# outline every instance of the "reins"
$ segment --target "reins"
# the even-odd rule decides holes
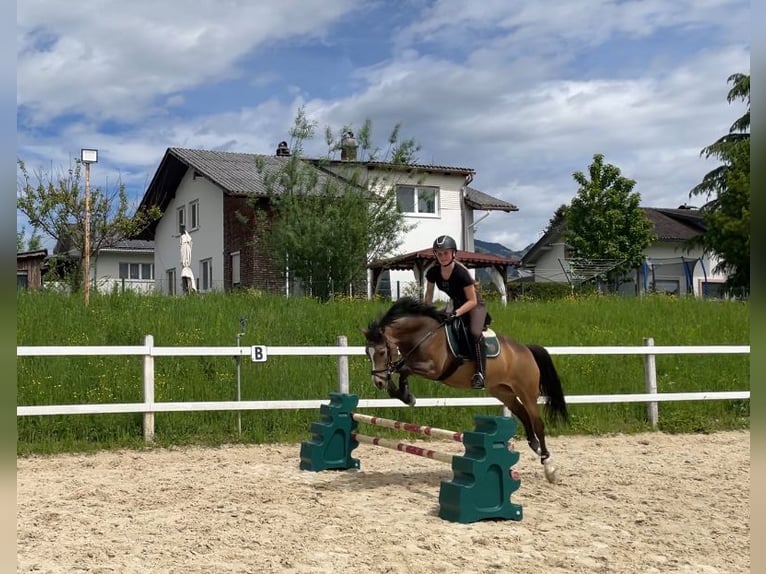
[[[436,333],[440,329],[445,327],[447,323],[447,318],[443,321],[441,321],[436,329],[431,330],[422,337],[408,352],[395,362],[389,362],[386,368],[374,370],[371,370],[371,374],[387,373],[390,377],[393,373],[399,372],[413,352],[417,350],[425,341]]]

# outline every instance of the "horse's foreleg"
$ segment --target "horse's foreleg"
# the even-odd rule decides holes
[[[415,406],[416,400],[415,396],[411,393],[408,381],[408,376],[412,373],[407,369],[403,369],[399,374],[399,379],[398,388],[395,395],[391,395],[399,399],[406,404],[410,406]]]

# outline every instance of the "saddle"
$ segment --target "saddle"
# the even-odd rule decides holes
[[[467,327],[463,321],[456,320],[445,326],[446,335],[449,351],[458,359],[472,360],[473,354],[471,347],[471,338]],[[500,346],[495,332],[486,325],[483,331],[484,342],[487,359],[497,357],[500,353]]]

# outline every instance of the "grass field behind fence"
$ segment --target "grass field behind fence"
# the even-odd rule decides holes
[[[242,315],[248,319],[241,345],[334,346],[338,335],[346,335],[351,346],[364,344],[358,328],[381,315],[391,304],[385,301],[336,300],[325,304],[309,299],[288,299],[251,292],[177,297],[91,294],[91,305],[86,309],[80,297],[30,292],[17,295],[17,345],[142,345],[147,334],[153,335],[156,346],[235,346]],[[488,303],[495,330],[521,341],[551,346],[641,345],[644,337],[653,337],[656,345],[749,345],[749,302],[713,301],[656,296],[641,299],[593,296],[548,302]],[[142,402],[142,357],[18,357],[17,405]],[[296,441],[308,438],[308,425],[318,417],[314,410],[241,412],[242,435],[237,434],[237,412],[156,413],[155,418],[156,440],[161,445]],[[19,454],[84,450],[143,445],[142,414],[84,415],[17,417]],[[337,357],[272,357],[265,363],[254,364],[246,356],[241,363],[242,400],[325,399],[337,388]],[[155,401],[219,401],[236,399],[236,363],[233,357],[156,357],[155,362]],[[658,392],[749,390],[749,355],[657,355]],[[643,356],[553,356],[567,395],[644,393]],[[659,403],[660,429],[670,432],[700,432],[749,427],[749,400]],[[604,405],[570,405],[570,427],[548,426],[550,434],[634,432],[649,429],[644,403]],[[452,429],[472,429],[474,412],[499,414],[500,408],[409,408],[379,409],[382,416]],[[350,356],[349,361],[351,391],[363,398],[385,398],[385,392],[375,390],[370,381],[367,357]],[[412,378],[413,392],[419,397],[479,396],[474,392],[451,390],[435,382]]]

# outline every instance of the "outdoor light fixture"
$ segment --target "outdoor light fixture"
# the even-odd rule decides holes
[[[81,162],[85,164],[85,198],[84,221],[84,246],[83,250],[84,264],[84,298],[86,307],[89,303],[90,279],[90,164],[98,162],[98,150],[94,149],[87,149],[83,148],[81,151]]]
[[[98,150],[94,149],[81,149],[81,161],[86,164],[94,163],[98,163]]]

